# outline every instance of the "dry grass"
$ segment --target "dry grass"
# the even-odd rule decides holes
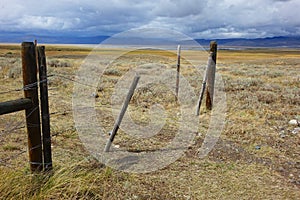
[[[198,159],[197,152],[203,141],[209,122],[209,112],[202,108],[201,123],[193,144],[180,159],[161,170],[145,174],[134,174],[117,171],[102,164],[90,156],[81,142],[74,126],[72,107],[73,78],[76,70],[91,50],[87,48],[61,47],[50,46],[46,48],[47,60],[59,63],[68,63],[68,67],[60,67],[49,65],[49,74],[59,75],[50,78],[50,101],[52,144],[54,169],[52,173],[30,174],[27,155],[27,139],[23,112],[0,116],[0,199],[299,199],[300,171],[300,134],[291,134],[295,127],[288,124],[290,119],[300,119],[300,58],[298,50],[267,49],[218,52],[218,71],[223,76],[227,98],[227,115],[225,128],[217,144],[205,159]],[[149,119],[147,112],[152,104],[159,101],[166,109],[168,120],[161,133],[152,138],[140,142],[120,131],[115,143],[128,150],[137,151],[156,149],[170,140],[177,129],[176,122],[177,104],[173,94],[155,85],[149,85],[137,90],[130,104],[132,116],[136,123],[146,124]],[[109,112],[114,85],[130,68],[144,64],[144,71],[151,70],[146,64],[154,61],[170,69],[176,69],[176,56],[168,52],[145,50],[139,50],[124,55],[118,59],[105,71],[97,91],[99,96],[96,100],[98,114],[104,129],[108,133],[113,127],[113,115]],[[0,92],[22,87],[22,80],[19,72],[15,71],[16,76],[8,76],[15,67],[20,68],[19,47],[11,45],[0,45]],[[196,92],[200,90],[202,77],[198,76],[187,61],[182,61],[182,74],[190,81]],[[0,101],[22,97],[22,92],[9,92],[0,96]],[[106,55],[122,52],[122,49],[99,51],[99,54]],[[193,59],[198,60],[197,52],[186,51]]]

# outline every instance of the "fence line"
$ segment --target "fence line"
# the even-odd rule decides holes
[[[46,70],[46,65],[45,63],[46,59],[44,53],[44,47],[39,47],[39,55],[36,54],[36,45],[32,42],[23,42],[21,45],[22,69],[23,81],[23,88],[4,92],[6,93],[19,90],[23,90],[25,99],[19,99],[1,103],[0,106],[2,109],[0,114],[6,114],[22,110],[25,110],[26,120],[27,133],[28,137],[28,149],[29,153],[30,167],[31,171],[41,171],[43,168],[43,157],[42,152],[48,151],[48,148],[43,148],[41,141],[42,136],[40,126],[40,112],[39,108],[38,87],[47,88],[47,76],[43,76],[38,82],[37,77],[37,67],[41,68],[40,69],[40,74],[46,74],[41,70]],[[42,120],[44,125],[47,116],[49,120],[49,114],[48,116],[43,115]],[[41,89],[41,96],[44,97],[46,92]],[[48,104],[48,99],[42,99],[43,103],[47,102]],[[47,142],[51,142],[50,138],[46,138]],[[43,134],[43,141],[45,136],[48,134]],[[45,132],[45,129],[43,125],[43,132]],[[50,126],[48,126],[49,132],[50,134]],[[37,66],[37,61],[40,63]]]
[[[51,75],[56,76],[66,80],[70,80],[69,81],[77,83],[81,85],[87,86],[93,88],[95,88],[95,86],[84,83],[81,82],[68,77],[61,75],[57,74],[53,74]]]
[[[15,92],[19,92],[27,90],[29,90],[37,88],[38,84],[48,82],[48,78],[47,80],[37,81],[33,83],[29,84],[26,85],[21,88],[14,89],[2,92],[0,92],[0,96],[2,94],[5,94]],[[53,75],[49,75],[48,77],[53,77]]]
[[[0,92],[0,94],[4,94],[12,92],[27,90],[34,88],[39,84],[42,83],[46,82],[48,83],[52,81],[48,78],[52,78],[57,77],[62,79],[65,80],[78,83],[79,84],[94,88],[95,87],[81,82],[80,82],[66,76],[74,76],[70,74],[65,74],[61,75],[57,74],[50,74],[48,75],[46,80],[38,81],[37,81],[34,83],[26,85],[24,87],[3,92]],[[0,133],[1,135],[5,135],[6,133],[14,131],[20,129],[25,128],[25,126],[19,126],[25,121],[21,121],[16,124],[17,125],[12,126],[8,129]],[[70,113],[74,110],[71,109],[69,110],[65,110],[60,112],[56,112],[48,113],[51,115],[61,115],[65,114]],[[38,124],[35,124],[29,123],[30,126],[38,126]],[[30,112],[28,116],[32,115],[31,114]],[[37,109],[38,107],[34,108]],[[51,90],[51,88],[48,89]]]
[[[3,159],[0,159],[0,165],[5,167],[9,167],[12,165],[9,161],[16,159],[23,155],[28,151],[30,151],[41,147],[41,145],[36,145],[30,149],[22,150],[19,152],[13,155]],[[25,86],[21,88],[3,92],[0,93],[1,94],[18,91],[22,91],[26,89],[28,90],[37,87],[37,84],[47,82],[48,83],[52,80],[46,79],[48,80],[39,81],[34,82],[36,83],[25,85]],[[51,74],[46,77],[56,77],[69,81],[79,83],[79,84],[94,88],[95,87],[84,83],[82,83],[66,76],[74,76],[65,74],[63,75],[55,74]],[[16,124],[16,125],[8,127],[10,128],[6,130],[2,132],[1,131],[1,135],[5,135],[7,133],[20,129],[25,128],[25,126],[19,126],[25,121],[21,121]],[[63,133],[69,130],[73,130],[73,127],[62,130],[56,133],[51,135],[51,138],[54,138],[64,134]],[[70,110],[66,110],[59,112],[55,112],[49,113],[50,116],[55,115],[57,115],[69,113],[73,111],[71,108]],[[35,127],[39,126],[39,124],[29,123],[28,124],[29,127]],[[31,164],[41,164],[43,163],[33,162],[28,162]],[[32,111],[34,111],[39,108],[37,107]],[[33,112],[29,114],[30,116]]]
[[[22,88],[18,88],[6,91],[0,92],[0,94],[4,94],[23,91],[26,92],[34,90],[37,90],[38,86],[44,83],[48,83],[52,80],[48,79],[51,77],[56,77],[61,79],[61,80],[74,82],[88,87],[95,88],[95,86],[84,83],[80,81],[76,80],[76,75],[74,74],[59,74],[54,73],[45,76],[47,77],[43,80],[41,80],[25,84]],[[34,145],[29,148],[26,150],[22,150],[18,153],[9,157],[4,159],[0,159],[1,166],[4,162],[4,164],[8,163],[7,161],[17,158],[28,151],[30,151],[29,152],[34,150],[41,149],[42,145],[43,144],[37,144],[39,145]],[[37,106],[31,109],[27,114],[26,118],[25,118],[27,122],[27,128],[36,128],[40,127],[41,123],[42,122],[36,123],[31,122],[33,121],[27,121],[28,118],[32,117],[33,114],[39,110],[39,106],[37,104]],[[25,128],[25,126],[20,126],[20,125],[25,122],[19,122],[15,125],[10,127],[10,129],[6,130],[0,132],[0,135],[3,135],[9,132],[10,132],[23,128]],[[49,116],[55,115],[59,115],[69,113],[73,111],[73,109],[69,109],[71,110],[65,110],[60,112],[56,112],[48,113]],[[32,165],[30,167],[38,165],[39,166],[43,164],[42,160],[32,161],[28,162]],[[46,139],[52,140],[51,139],[52,137],[56,137],[70,129],[67,129],[53,134]],[[180,54],[179,52],[178,61],[178,65],[180,68]],[[50,163],[52,162],[44,161],[44,166]],[[179,87],[175,89],[178,96],[178,93]],[[216,51],[214,55],[216,59]],[[177,85],[179,86],[179,82],[179,80]],[[41,60],[37,60],[38,62]],[[211,101],[212,103],[212,99],[211,97]],[[73,130],[73,127],[72,129],[69,130]],[[178,72],[179,74],[179,69]]]
[[[23,88],[19,88],[21,89],[7,90],[9,91],[0,92],[0,95],[14,92],[18,92],[23,90]]]
[[[40,127],[41,123],[39,119],[39,105],[37,95],[37,91],[38,87],[42,88],[44,83],[50,82],[49,77],[57,77],[64,80],[75,82],[79,84],[94,88],[94,86],[89,85],[76,80],[73,78],[67,77],[67,75],[56,74],[52,74],[48,75],[44,74],[43,75],[38,82],[36,76],[37,72],[35,67],[32,66],[37,66],[37,62],[39,63],[40,71],[40,75],[42,71],[41,68],[45,67],[46,63],[46,59],[44,54],[44,48],[41,46],[42,50],[35,51],[36,47],[35,45],[33,49],[32,43],[22,43],[22,56],[23,78],[23,87],[5,91],[0,92],[0,94],[6,94],[15,92],[19,92],[23,91],[26,97],[30,97],[35,105],[29,109],[25,109],[26,114],[25,118],[28,132],[29,140],[36,139],[28,143],[28,148],[6,158],[0,159],[0,164],[6,166],[10,166],[12,163],[8,162],[18,158],[25,153],[29,152],[29,158],[30,167],[32,171],[41,170],[44,166],[44,169],[48,169],[52,168],[51,149],[51,143],[50,145],[51,138],[58,136],[66,132],[66,130],[57,132],[51,136],[49,131],[48,135],[43,133],[43,144],[37,141],[41,141]],[[25,121],[20,121],[15,124],[11,124],[5,128],[7,129],[1,132],[1,136],[13,131],[26,127],[24,126],[19,126]],[[46,115],[59,114],[58,112],[52,113],[46,112]],[[42,147],[44,147],[44,161],[42,158]],[[35,130],[34,135],[30,135],[32,132],[29,130]],[[72,110],[60,112],[63,113],[72,112]],[[38,59],[33,59],[36,57],[36,53],[39,54]],[[32,117],[38,117],[35,119],[31,121]],[[42,98],[41,103],[45,101]],[[43,106],[48,108],[48,105]],[[30,75],[34,76],[36,77],[31,77]],[[71,127],[70,130],[74,130]],[[49,151],[45,151],[46,148]]]
[[[25,122],[23,120],[22,122],[18,122],[18,124],[11,129],[7,131],[5,131],[4,132],[5,135],[5,132],[11,132],[18,129],[25,128],[25,126],[19,127],[17,126],[19,126],[23,123]],[[29,126],[33,126],[31,125],[36,126],[37,126],[37,124],[33,124],[29,123]],[[32,115],[33,112],[32,112],[27,115],[29,116],[26,116],[26,118]],[[36,107],[32,110],[34,111],[39,107]],[[0,134],[3,135],[3,133]]]
[[[40,81],[33,82],[35,83],[28,84],[21,88],[18,88],[2,92],[0,92],[0,95],[14,92],[20,92],[26,90],[30,90],[35,88],[39,85],[37,84],[45,83],[45,82],[49,83],[50,80],[48,79]],[[94,88],[94,86],[84,83],[75,80],[66,76],[75,76],[70,74],[67,75],[67,74],[62,75],[58,74],[50,74],[46,76],[48,77],[46,78],[53,77],[59,77],[59,78],[73,82],[75,82],[79,84]]]

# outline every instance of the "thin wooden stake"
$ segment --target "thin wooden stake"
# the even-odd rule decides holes
[[[37,66],[36,61],[35,46],[33,42],[23,42],[21,46],[23,79],[24,91],[25,98],[30,98],[32,101],[32,107],[25,109],[27,129],[28,135],[28,146],[30,165],[31,171],[35,172],[36,171],[41,171],[43,167],[42,162],[43,162],[42,157],[42,151],[41,134],[40,125],[39,104],[38,95],[37,72]]]
[[[115,136],[116,135],[122,120],[126,111],[130,101],[134,93],[134,91],[137,85],[140,78],[139,74],[134,77],[134,79],[129,90],[126,98],[120,113],[118,118],[114,125],[114,127],[111,133],[109,140],[108,140],[104,150],[106,152],[108,152],[113,141]]]
[[[178,45],[177,50],[177,69],[176,84],[176,97],[178,100],[179,90],[179,85],[180,69],[180,59],[181,55],[180,57],[181,51],[181,47],[182,46]]]
[[[212,53],[210,53],[208,60],[208,61],[205,72],[202,84],[202,86],[199,97],[197,107],[196,115],[199,116],[200,112],[200,109],[204,95],[205,89],[206,89],[206,85],[208,73],[209,70],[208,69],[212,64],[213,60],[212,62]]]
[[[45,51],[45,47],[40,45],[37,49],[38,55],[39,74],[40,84],[40,98],[41,104],[42,126],[42,133],[43,143],[44,165],[44,171],[48,171],[52,169],[52,163],[51,146],[50,125],[49,105],[48,100],[48,92],[47,73],[46,60]]]
[[[211,110],[213,106],[214,87],[215,79],[216,66],[217,50],[217,45],[216,41],[211,41],[210,46],[210,52],[212,53],[211,58],[212,58],[212,62],[210,62],[210,64],[207,69],[207,77],[206,94],[206,108],[209,110]]]

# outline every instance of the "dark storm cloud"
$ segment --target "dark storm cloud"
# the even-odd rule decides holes
[[[300,34],[300,13],[298,9],[300,6],[300,1],[296,0],[226,0],[215,1],[209,0],[154,0],[150,1],[128,0],[113,0],[109,1],[99,0],[92,0],[82,1],[76,0],[44,1],[30,0],[26,1],[16,0],[2,0],[0,3],[0,31],[38,31],[41,33],[53,32],[63,34],[92,35],[109,35],[127,30],[132,28],[145,27],[158,27],[174,29],[180,31],[193,37],[204,38],[255,37],[263,37],[281,35],[295,35]]]

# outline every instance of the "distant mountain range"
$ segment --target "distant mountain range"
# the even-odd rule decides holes
[[[98,44],[104,41],[110,37],[108,36],[95,36],[89,37],[67,36],[54,36],[50,35],[46,36],[38,35],[32,35],[24,33],[20,33],[2,32],[0,35],[0,43],[20,43],[24,41],[33,41],[37,39],[39,43],[60,44]],[[220,47],[274,47],[279,47],[300,48],[300,36],[286,37],[281,36],[279,37],[274,37],[251,39],[242,38],[226,39],[215,39]],[[131,44],[135,45],[140,44],[163,44],[161,45],[174,43],[171,39],[165,40],[167,39],[151,39],[151,38],[146,41],[140,38],[135,38],[129,39],[127,38],[119,44]],[[203,39],[195,39],[200,45],[204,46],[208,46],[211,40]],[[114,40],[114,42],[118,43],[122,40]],[[188,43],[188,41],[184,41],[183,44]]]
[[[265,38],[247,39],[243,38],[227,39],[216,39],[217,42],[219,46],[224,46],[231,47],[229,46],[238,47],[283,47],[296,48],[300,48],[300,36],[290,37],[285,37],[281,36],[279,37],[269,37]],[[202,45],[205,46],[209,45],[209,40],[196,39],[197,42]]]

